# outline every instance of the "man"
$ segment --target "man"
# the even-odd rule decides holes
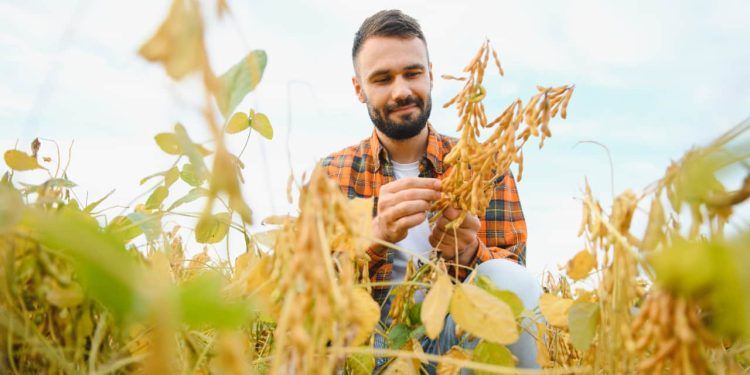
[[[433,202],[440,198],[440,180],[448,168],[442,160],[456,143],[456,139],[439,134],[428,124],[432,105],[431,94],[433,75],[425,38],[417,21],[397,10],[380,11],[364,21],[355,37],[352,52],[355,74],[352,81],[358,100],[365,104],[375,128],[371,137],[327,157],[322,162],[329,176],[335,178],[348,198],[363,197],[376,199],[372,230],[375,237],[426,257],[435,248],[448,264],[459,264],[461,280],[467,276],[466,268],[477,268],[479,273],[488,275],[500,288],[514,290],[529,309],[534,307],[539,294],[539,285],[521,265],[525,264],[526,227],[513,177],[509,172],[497,180],[493,198],[484,216],[480,218],[469,214],[457,231],[445,229],[446,224],[462,212],[449,207],[431,230],[428,221],[428,212]],[[367,251],[371,258],[369,269],[372,281],[402,281],[409,258],[408,254],[375,244]],[[427,350],[438,354],[446,351],[458,341],[448,323],[437,345],[429,344]],[[384,306],[384,313],[388,308],[388,287],[376,287],[373,292],[375,299]],[[514,352],[524,366],[534,366],[533,352],[530,360]]]

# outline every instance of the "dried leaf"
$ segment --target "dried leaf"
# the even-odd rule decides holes
[[[180,0],[173,0],[169,13],[155,34],[140,48],[139,53],[147,60],[153,62],[162,62],[169,76],[178,80],[191,72],[200,70],[207,60],[203,40],[203,25],[197,2]]]
[[[572,299],[558,297],[549,293],[544,293],[539,300],[539,306],[542,313],[546,320],[552,325],[561,328],[566,328],[568,325],[568,310],[573,303]]]
[[[455,289],[450,306],[450,312],[454,320],[466,331],[477,337],[500,344],[509,344],[515,342],[518,338],[518,331],[513,313],[510,307],[506,304],[480,288],[470,284],[461,284]]]
[[[370,293],[360,288],[356,288],[352,290],[351,299],[351,306],[356,313],[354,315],[354,321],[356,325],[356,336],[349,345],[356,346],[365,343],[372,333],[380,318],[380,307],[378,303],[374,301]]]
[[[591,271],[596,267],[597,263],[595,256],[591,254],[592,253],[585,249],[577,253],[567,264],[567,275],[572,279],[576,281],[583,279],[588,276]]]
[[[459,360],[468,360],[472,357],[462,348],[458,346],[453,346],[449,351],[445,353],[442,357],[454,359]],[[461,372],[461,367],[441,362],[437,366],[436,373],[439,375],[457,375]]]
[[[453,285],[447,275],[441,273],[432,287],[426,295],[422,305],[420,316],[425,328],[427,336],[431,339],[436,339],[442,330],[453,292]]]
[[[413,364],[411,360],[403,358],[396,358],[386,369],[383,374],[386,375],[417,375],[418,373]]]

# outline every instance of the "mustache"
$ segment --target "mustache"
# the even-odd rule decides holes
[[[413,104],[417,106],[418,108],[423,109],[424,104],[422,99],[414,96],[410,96],[405,98],[396,100],[395,104],[385,106],[385,112],[390,113],[401,107]]]

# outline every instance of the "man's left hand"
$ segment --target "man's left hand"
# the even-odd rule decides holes
[[[462,225],[454,231],[453,229],[446,229],[446,225],[461,215],[461,211],[452,207],[444,209],[442,216],[438,220],[429,238],[429,243],[440,252],[442,258],[448,261],[456,262],[456,250],[458,250],[458,263],[462,265],[468,265],[475,255],[479,244],[477,234],[481,225],[479,218],[477,216],[467,213]]]

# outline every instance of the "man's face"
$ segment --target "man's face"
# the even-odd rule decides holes
[[[397,140],[407,139],[417,135],[425,126],[431,110],[431,100],[432,74],[425,44],[419,38],[371,37],[363,43],[356,60],[357,76],[351,78],[360,101],[367,104],[369,114],[376,128],[387,137]]]

